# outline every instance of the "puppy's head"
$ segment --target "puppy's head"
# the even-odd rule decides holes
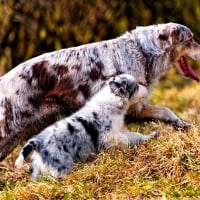
[[[112,93],[113,93],[117,96],[118,96],[128,101],[130,100],[132,104],[137,103],[148,96],[148,92],[147,88],[143,85],[138,83],[133,76],[126,74],[120,74],[122,75],[118,75],[110,79],[109,84]]]

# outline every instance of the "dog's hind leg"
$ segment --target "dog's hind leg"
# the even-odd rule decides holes
[[[183,128],[187,128],[191,126],[191,124],[187,122],[186,122],[181,119],[168,108],[166,107],[157,106],[146,104],[141,111],[137,117],[142,118],[156,119],[159,120],[169,123],[170,123],[177,127]]]
[[[143,134],[136,132],[124,132],[120,134],[120,140],[123,144],[128,145],[137,145],[141,143],[142,142],[144,142],[152,138],[158,137],[159,133],[159,131],[157,130],[155,131],[150,132],[152,133],[147,134]]]

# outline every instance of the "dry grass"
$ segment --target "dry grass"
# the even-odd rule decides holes
[[[179,116],[195,124],[192,128],[186,131],[176,130],[169,125],[158,122],[129,124],[128,129],[135,131],[140,131],[146,133],[154,129],[159,129],[161,133],[160,137],[152,140],[141,145],[125,149],[119,148],[114,148],[100,153],[95,160],[89,163],[81,164],[76,164],[72,173],[64,176],[63,179],[58,180],[43,177],[37,182],[29,179],[27,167],[23,170],[17,170],[13,168],[13,163],[19,148],[2,163],[0,165],[0,199],[6,199],[10,200],[15,199],[19,200],[60,199],[118,199],[176,199],[200,199],[200,125],[200,117],[199,113],[200,103],[199,99],[200,89],[200,85],[173,74],[172,79],[164,80],[157,87],[153,94],[152,103],[162,105],[166,105],[173,109]]]

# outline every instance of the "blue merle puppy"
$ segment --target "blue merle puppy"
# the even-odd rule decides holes
[[[112,146],[121,144],[125,145],[138,144],[143,141],[145,141],[158,135],[158,131],[154,131],[147,135],[144,135],[140,133],[127,132],[123,132],[124,120],[124,116],[131,101],[131,105],[136,104],[147,97],[148,93],[147,89],[144,85],[138,84],[133,76],[125,74],[122,74],[110,79],[101,90],[88,101],[85,106],[71,116],[58,121],[45,129],[27,142],[21,151],[15,163],[17,167],[21,166],[26,158],[31,154],[30,174],[33,179],[38,179],[39,174],[49,174],[54,177],[58,177],[65,173],[69,173],[72,169],[73,162],[84,162],[88,159],[90,155],[98,153],[103,148],[108,148]]]

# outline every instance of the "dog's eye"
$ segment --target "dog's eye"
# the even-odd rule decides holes
[[[168,35],[163,33],[164,34],[160,34],[159,37],[160,40],[167,40],[168,39]]]

